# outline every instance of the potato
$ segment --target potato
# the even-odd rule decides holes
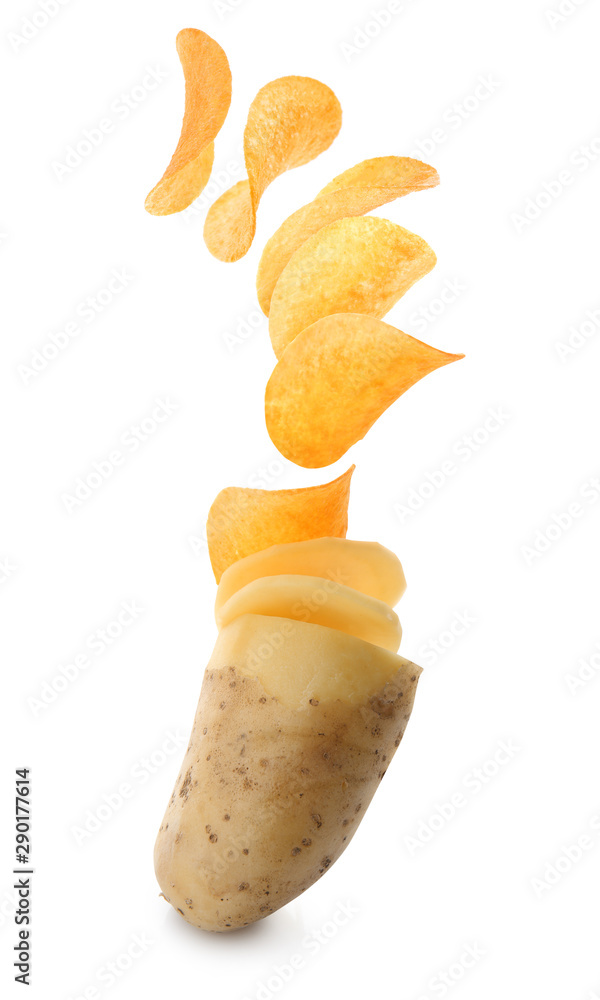
[[[206,525],[206,535],[211,563],[217,584],[228,569],[239,561],[269,547],[316,539],[322,536],[345,538],[348,524],[348,506],[351,481],[355,466],[351,466],[345,473],[328,483],[302,488],[271,490],[240,487],[227,487],[220,492],[211,506]]]
[[[337,537],[317,537],[306,540],[273,545],[233,562],[222,574],[218,588],[215,606],[217,615],[223,604],[236,592],[246,585],[261,577],[291,574],[323,577],[343,584],[394,607],[406,591],[406,582],[402,566],[397,556],[379,543],[360,541]]]
[[[228,931],[261,919],[292,900],[323,875],[348,845],[402,738],[411,711],[420,668],[396,654],[335,629],[278,617],[244,614],[223,628],[206,670],[190,743],[155,845],[155,870],[164,896],[188,922],[206,930]]]
[[[402,632],[398,617],[392,609],[383,602],[361,593],[357,590],[332,580],[315,576],[283,574],[274,576],[262,577],[244,586],[229,598],[216,614],[217,623],[220,629],[242,615],[247,613],[268,615],[318,624],[345,632],[397,653],[400,644]]]

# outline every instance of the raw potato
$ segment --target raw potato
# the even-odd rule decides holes
[[[248,584],[234,594],[221,608],[217,615],[218,628],[222,628],[247,613],[279,617],[316,624],[339,630],[397,653],[400,644],[402,632],[398,617],[389,606],[352,588],[332,580],[309,575],[279,575],[260,578]]]
[[[293,574],[324,577],[329,580],[334,580],[394,607],[406,591],[406,581],[400,560],[393,552],[376,542],[367,542],[334,537],[322,537],[272,546],[235,562],[223,574],[218,588],[215,609],[217,615],[223,604],[237,591],[260,577]]]
[[[155,870],[164,896],[188,922],[207,930],[224,931],[242,927],[277,910],[310,886],[336,861],[351,839],[402,738],[411,711],[420,668],[401,657],[330,628],[247,614],[222,630],[206,672],[189,747],[155,845]]]
[[[382,318],[409,288],[432,269],[436,261],[435,253],[422,238],[385,219],[373,217],[353,217],[340,220],[324,227],[308,239],[293,256],[282,272],[272,295],[269,318],[269,330],[275,355],[280,358],[288,345],[304,330],[323,317],[338,313],[364,314]]]

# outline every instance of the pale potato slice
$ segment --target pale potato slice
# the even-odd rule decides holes
[[[217,612],[217,624],[220,629],[244,614],[255,614],[285,618],[317,624],[342,631],[396,653],[400,645],[402,631],[398,617],[389,606],[352,588],[331,580],[314,576],[298,575],[278,575],[255,580],[236,592]]]
[[[215,607],[216,613],[235,592],[260,577],[293,574],[322,577],[344,584],[394,607],[405,592],[406,582],[402,566],[397,556],[388,549],[376,542],[366,542],[334,537],[321,537],[303,541],[271,546],[234,563],[223,573],[217,592]]]
[[[393,680],[397,672],[406,661],[397,654],[340,631],[313,624],[283,618],[248,614],[240,617],[220,632],[207,671],[235,664],[238,673],[248,678],[257,678],[268,694],[290,709],[303,710],[312,698],[321,703],[333,703],[339,700],[355,707],[365,703]],[[412,672],[421,673],[420,669],[411,663]]]

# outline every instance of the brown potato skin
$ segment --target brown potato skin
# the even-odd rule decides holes
[[[401,740],[411,711],[420,668],[405,659],[392,681],[358,707],[339,701],[320,704],[315,698],[299,709],[291,709],[266,693],[259,680],[239,673],[235,666],[206,670],[189,747],[155,843],[155,871],[164,896],[188,922],[206,930],[227,931],[243,927],[272,913],[307,889],[336,861],[350,841]]]

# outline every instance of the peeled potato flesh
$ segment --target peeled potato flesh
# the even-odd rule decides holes
[[[217,626],[222,628],[244,614],[257,614],[313,623],[339,630],[395,652],[399,649],[402,631],[398,617],[389,606],[352,588],[333,581],[314,576],[290,575],[281,575],[257,579],[236,592],[217,612]]]
[[[237,591],[260,577],[292,574],[322,577],[351,587],[392,607],[398,603],[406,589],[406,580],[400,560],[392,551],[375,542],[367,542],[335,537],[321,537],[303,541],[271,546],[234,563],[223,574],[218,588],[215,609],[217,614],[225,602]]]

